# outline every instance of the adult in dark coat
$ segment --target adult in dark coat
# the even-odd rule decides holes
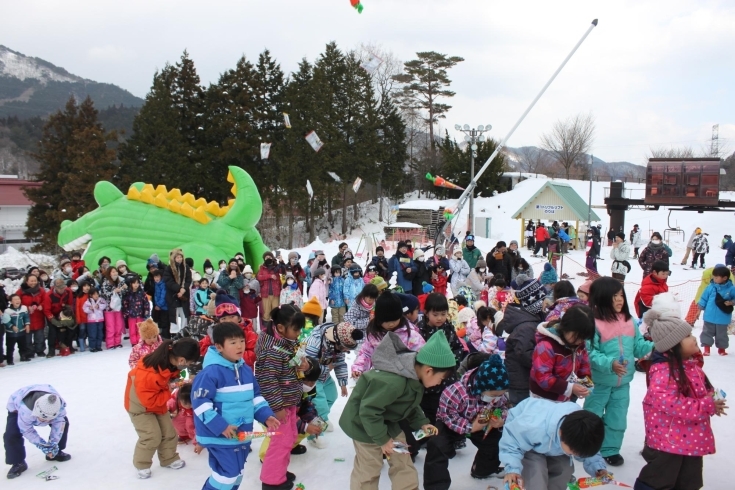
[[[431,273],[426,264],[424,251],[420,249],[415,249],[414,254],[414,265],[417,267],[412,281],[413,285],[413,289],[412,294],[417,297],[423,294],[423,282],[431,283]]]
[[[511,273],[511,262],[508,256],[506,243],[503,241],[499,241],[493,249],[486,255],[486,262],[488,271],[494,275],[500,274],[508,281],[510,281]]]
[[[376,268],[378,275],[387,281],[390,277],[388,259],[384,256],[385,252],[383,246],[377,246],[376,249],[376,255],[372,258],[371,262]]]
[[[166,300],[168,308],[169,319],[172,324],[177,322],[177,308],[182,308],[183,313],[187,320],[190,316],[189,301],[189,297],[192,280],[191,269],[185,265],[183,250],[179,249],[173,249],[170,254],[170,263],[165,269],[162,278],[166,285]]]

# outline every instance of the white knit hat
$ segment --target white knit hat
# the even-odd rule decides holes
[[[61,402],[59,396],[52,394],[47,394],[37,399],[34,405],[32,413],[34,417],[44,421],[48,421],[56,418],[61,409]]]
[[[457,322],[461,324],[465,324],[469,322],[472,318],[476,316],[474,311],[470,307],[466,307],[458,312],[457,317]]]
[[[682,318],[680,306],[672,292],[666,292],[665,293],[661,293],[654,296],[651,309],[658,311],[661,317],[665,317]]]

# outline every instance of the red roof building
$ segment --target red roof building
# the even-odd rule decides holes
[[[42,182],[34,182],[0,176],[0,253],[4,252],[7,246],[12,246],[16,248],[29,248],[33,244],[25,239],[27,216],[32,204],[24,194],[23,187],[40,187]]]

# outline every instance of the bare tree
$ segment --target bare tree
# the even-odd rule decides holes
[[[545,152],[533,146],[526,146],[519,149],[516,155],[517,156],[520,169],[528,173],[543,174],[549,169],[551,162],[549,155]]]
[[[595,127],[594,117],[590,114],[579,114],[564,121],[560,120],[555,123],[550,133],[541,136],[541,147],[551,153],[552,157],[565,169],[567,180],[570,176],[570,170],[590,149],[594,139]]]
[[[380,106],[386,98],[393,96],[396,82],[393,77],[402,74],[403,62],[396,57],[392,52],[384,48],[380,44],[368,43],[361,43],[355,51],[357,58],[370,74]],[[379,63],[376,68],[370,68],[368,64],[372,62]]]
[[[695,153],[691,147],[681,146],[683,147],[668,147],[650,148],[649,154],[646,155],[646,161],[650,158],[695,158]]]

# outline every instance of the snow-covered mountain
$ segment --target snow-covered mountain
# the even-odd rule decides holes
[[[0,76],[17,78],[22,81],[29,79],[34,79],[39,81],[45,85],[48,81],[65,82],[78,82],[85,81],[80,77],[70,74],[65,70],[41,59],[29,57],[14,51],[4,46],[0,45]]]

